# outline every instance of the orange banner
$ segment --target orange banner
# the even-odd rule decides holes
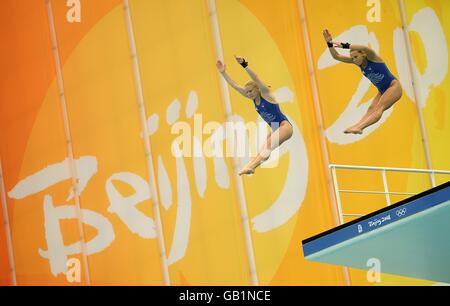
[[[281,156],[277,167],[261,169],[255,177],[244,178],[246,199],[252,222],[252,235],[255,251],[256,265],[260,281],[262,285],[325,284],[331,285],[344,283],[342,269],[333,267],[322,266],[304,261],[300,248],[301,240],[334,226],[323,161],[320,151],[319,135],[311,95],[311,88],[309,83],[305,51],[301,46],[302,36],[297,1],[286,0],[281,2],[261,1],[224,1],[217,1],[218,16],[225,60],[230,75],[242,85],[250,78],[235,61],[232,55],[237,54],[245,57],[262,80],[271,86],[275,96],[294,127],[294,137],[281,146]],[[231,90],[231,99],[233,111],[243,117],[247,121],[255,121],[257,115],[251,102]]]
[[[449,169],[449,101],[448,50],[450,38],[450,8],[445,0],[404,1],[412,53],[409,63],[399,0],[306,1],[290,0],[269,1],[253,0],[176,0],[28,1],[4,0],[0,6],[0,64],[3,73],[0,82],[0,158],[5,189],[2,195],[10,223],[14,268],[11,272],[5,226],[0,227],[0,285],[10,285],[14,274],[19,285],[340,285],[372,285],[366,271],[350,270],[349,281],[344,268],[305,261],[301,241],[338,225],[337,204],[327,163],[368,166]],[[223,55],[227,73],[242,87],[251,78],[236,61],[233,55],[243,55],[257,75],[270,86],[273,95],[293,126],[294,133],[252,176],[238,177],[237,173],[250,158],[228,148],[249,148],[267,137],[269,129],[256,112],[254,104],[227,85],[214,64]],[[321,32],[328,28],[336,40],[367,45],[375,50],[402,84],[404,96],[362,135],[347,135],[342,132],[363,116],[377,92],[357,66],[340,63],[331,57]],[[372,190],[377,195],[340,194],[342,213],[361,216],[407,197],[399,193],[414,193],[430,188],[430,175],[397,174],[369,171],[337,170],[339,189]],[[383,275],[381,284],[430,284],[419,280]],[[242,138],[234,139],[238,125],[259,129],[244,131]],[[395,195],[380,194],[388,184]],[[437,184],[446,181],[445,176],[436,176]],[[346,215],[345,223],[356,218]]]

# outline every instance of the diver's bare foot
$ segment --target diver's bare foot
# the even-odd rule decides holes
[[[357,127],[354,126],[349,128],[344,131],[345,134],[361,134],[363,133],[362,129],[361,129]]]
[[[240,176],[245,175],[250,175],[254,174],[255,170],[251,168],[247,167],[246,167],[242,169],[239,173]]]

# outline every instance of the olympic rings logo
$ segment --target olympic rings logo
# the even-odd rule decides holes
[[[398,210],[397,209],[396,214],[398,217],[402,217],[406,215],[407,209],[405,208],[403,208]]]

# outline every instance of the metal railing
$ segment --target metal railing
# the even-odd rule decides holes
[[[336,198],[340,224],[344,224],[344,217],[357,217],[364,216],[364,214],[347,214],[343,213],[340,193],[367,194],[381,194],[385,195],[386,203],[387,207],[391,205],[391,195],[408,195],[410,196],[415,195],[418,193],[406,192],[394,192],[389,190],[388,182],[386,172],[422,173],[430,174],[431,187],[436,187],[436,180],[435,175],[437,174],[450,175],[450,171],[442,170],[432,170],[422,169],[402,168],[380,167],[361,166],[343,165],[330,164],[330,165]],[[343,189],[339,189],[339,185],[336,170],[341,169],[363,171],[380,171],[382,178],[384,191],[359,190]]]

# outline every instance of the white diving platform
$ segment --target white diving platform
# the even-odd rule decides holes
[[[368,261],[373,258],[379,260],[382,273],[394,274],[409,277],[447,283],[450,283],[450,181],[444,184],[345,224],[310,238],[303,241],[303,252],[306,259],[312,261],[367,270],[373,266],[368,266]]]

